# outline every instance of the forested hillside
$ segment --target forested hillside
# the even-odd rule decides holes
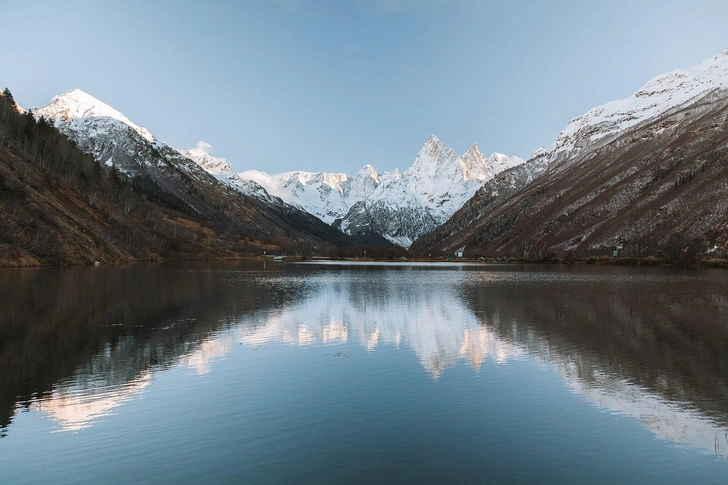
[[[305,252],[315,249],[322,252],[336,246],[352,246],[351,240],[312,217],[293,211],[274,211],[249,198],[227,194],[213,188],[206,194],[183,172],[177,177],[188,199],[183,199],[159,188],[158,184],[144,178],[122,179],[113,167],[105,169],[47,121],[19,108],[6,88],[0,96],[0,266],[19,266],[127,262],[145,260],[221,258],[236,258],[283,250]],[[210,208],[210,213],[202,213],[190,200]],[[339,239],[327,241],[328,233]]]

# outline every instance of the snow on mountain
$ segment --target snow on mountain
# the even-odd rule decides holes
[[[185,152],[175,150],[156,139],[147,129],[138,126],[120,112],[92,96],[78,89],[73,89],[51,99],[49,103],[33,112],[38,116],[42,116],[53,121],[58,128],[73,139],[81,149],[91,154],[98,160],[108,166],[115,166],[119,172],[131,177],[142,174],[149,175],[158,182],[162,176],[160,172],[166,170],[168,163],[183,169],[192,176],[204,179],[202,169],[222,183],[243,193],[271,203],[281,203],[272,197],[258,184],[241,179],[224,159],[212,157],[209,153],[210,145],[200,141],[196,147]]]
[[[723,158],[728,86],[728,54],[727,50],[688,70],[676,70],[653,78],[630,97],[599,106],[570,122],[550,147],[538,149],[527,163],[499,174],[445,224],[419,239],[414,247],[451,250],[465,246],[488,252],[513,255],[519,250],[527,255],[529,241],[539,241],[540,247],[556,252],[636,245],[645,240],[666,249],[672,236],[711,242],[725,240],[725,187],[722,166],[717,162]]]
[[[523,159],[495,154],[489,158],[484,156],[475,145],[462,158],[453,150],[444,145],[435,135],[431,135],[419,152],[412,166],[401,174],[397,171],[382,174],[379,185],[369,197],[354,206],[341,221],[340,228],[351,235],[363,230],[377,232],[392,242],[408,248],[416,238],[443,223],[470,199],[477,190],[499,170],[524,163]]]
[[[402,179],[407,186],[423,203],[430,210],[438,224],[445,221],[469,199],[487,181],[500,171],[524,163],[524,160],[518,157],[509,157],[495,153],[489,158],[484,156],[475,144],[461,157],[453,150],[444,145],[435,135],[431,135],[418,154],[413,165],[402,174]]]
[[[322,244],[350,245],[356,242],[310,214],[284,203],[278,198],[270,196],[261,186],[238,178],[223,159],[212,157],[207,152],[209,146],[203,142],[188,152],[192,159],[158,140],[147,130],[136,125],[121,113],[82,91],[75,89],[51,99],[49,103],[35,111],[35,115],[45,117],[82,150],[107,167],[112,167],[133,183],[134,190],[139,190],[187,215],[199,219],[208,219],[229,227],[239,234],[262,241],[271,241],[277,244],[307,243],[317,246]]]
[[[222,183],[230,186],[246,194],[271,203],[279,203],[280,201],[271,195],[258,183],[243,178],[234,171],[226,159],[210,155],[209,151],[213,146],[203,141],[199,141],[195,148],[192,148],[180,153],[194,162],[216,178]]]
[[[92,96],[78,89],[73,89],[54,97],[45,105],[34,111],[36,115],[57,121],[66,122],[76,119],[87,118],[110,118],[121,122],[131,127],[145,139],[151,143],[155,142],[154,138],[148,130],[135,124],[120,112]]]
[[[351,206],[358,200],[358,195],[364,190],[356,184],[357,179],[352,180],[343,173],[308,172],[298,171],[271,175],[255,170],[240,173],[240,178],[259,184],[272,194],[316,216],[330,225],[335,219],[343,217]]]
[[[446,146],[433,134],[424,144],[411,167],[401,174],[397,169],[379,174],[371,165],[366,165],[353,178],[341,173],[288,172],[272,175],[254,170],[241,172],[241,178],[258,182],[272,194],[315,215],[328,223],[334,223],[345,233],[376,232],[398,245],[408,247],[416,237],[442,223],[464,204],[484,183],[501,170],[524,163],[523,159],[496,154],[486,158],[475,144],[462,158],[453,150]]]
[[[543,165],[547,165],[557,159],[572,156],[575,152],[585,148],[593,149],[595,143],[607,143],[613,138],[631,128],[648,120],[667,114],[672,110],[696,100],[710,92],[728,87],[728,48],[721,53],[687,70],[680,69],[657,76],[649,81],[633,95],[625,99],[610,102],[592,109],[585,114],[572,120],[548,149],[541,149],[534,153],[531,159]]]
[[[209,175],[227,186],[266,202],[280,204],[278,197],[330,224],[335,224],[345,233],[375,232],[401,246],[408,247],[415,238],[445,221],[457,210],[492,176],[505,168],[523,163],[522,159],[496,154],[486,158],[474,145],[462,158],[433,135],[425,143],[411,167],[402,173],[397,170],[380,174],[370,165],[365,166],[353,178],[342,173],[308,172],[300,171],[271,175],[254,170],[236,174],[225,159],[211,156],[209,143],[201,142],[194,148],[179,152],[158,141],[149,131],[135,124],[120,112],[81,90],[73,89],[52,99],[49,103],[35,111],[36,115],[50,119],[82,149],[106,165],[116,167],[120,173],[130,177],[143,175],[159,182],[166,177],[165,172],[180,167],[188,174],[210,185]]]

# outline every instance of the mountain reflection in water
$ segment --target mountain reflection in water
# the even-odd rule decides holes
[[[634,417],[658,437],[728,456],[728,324],[728,279],[723,272],[617,268],[396,265],[332,265],[224,263],[180,266],[134,266],[129,268],[9,271],[0,276],[0,425],[6,433],[17,409],[46,412],[64,430],[79,430],[112,413],[124,403],[146,392],[154,373],[182,364],[198,375],[215,371],[211,361],[222,358],[239,343],[256,349],[275,342],[297,346],[358,345],[370,352],[399,349],[413,352],[430,378],[438,379],[449,369],[466,360],[478,373],[486,359],[501,364],[530,356],[556,370],[572,391],[602,409]]]

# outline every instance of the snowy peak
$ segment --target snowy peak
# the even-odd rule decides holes
[[[451,201],[443,206],[442,217],[446,217],[452,208],[461,202],[462,197],[472,193],[481,185],[501,171],[524,162],[520,157],[510,157],[495,153],[489,158],[484,155],[476,143],[461,157],[453,150],[446,146],[433,134],[425,143],[412,166],[406,171],[404,175],[410,188],[423,198],[440,207],[442,203],[435,203],[436,200]]]
[[[360,169],[355,178],[371,178],[375,179],[378,177],[378,173],[376,171],[371,165],[367,164]]]
[[[79,89],[72,89],[64,93],[54,97],[45,105],[35,110],[35,114],[59,122],[67,122],[75,119],[88,118],[110,118],[126,124],[135,130],[149,142],[154,142],[154,138],[148,130],[135,124],[128,118],[118,111],[94,97]]]
[[[353,181],[352,194],[357,200],[363,200],[369,197],[380,184],[380,180],[379,175],[372,166],[367,164],[359,170]]]
[[[435,135],[431,135],[426,141],[420,150],[412,166],[405,172],[416,173],[426,173],[434,175],[439,169],[457,164],[460,158],[456,152],[442,143]]]
[[[265,189],[262,185],[252,180],[243,178],[235,172],[225,158],[216,157],[212,156],[209,152],[212,146],[204,141],[199,141],[195,147],[184,151],[180,150],[180,153],[194,162],[221,182],[235,188],[243,193],[271,203],[278,203]]]
[[[378,184],[377,175],[373,168],[369,172],[363,169],[354,180],[342,173],[296,171],[270,175],[257,170],[251,170],[239,173],[241,179],[255,182],[265,188],[269,193],[279,197],[285,201],[314,215],[323,221],[330,224],[344,216],[352,205],[373,191]]]
[[[473,146],[462,156],[461,165],[464,175],[465,180],[480,180],[482,178],[483,169],[487,167],[488,161],[487,157],[479,150],[477,144],[473,144]]]
[[[677,70],[660,75],[650,80],[634,94],[628,98],[610,102],[595,108],[570,122],[550,148],[535,152],[532,159],[540,159],[538,163],[549,164],[560,156],[573,155],[575,151],[586,148],[593,149],[596,142],[608,142],[614,136],[641,123],[658,117],[698,99],[714,91],[728,89],[728,49],[721,53],[687,70]]]
[[[457,210],[489,179],[499,171],[524,162],[519,158],[495,154],[490,158],[485,157],[475,144],[462,158],[452,149],[443,144],[435,135],[431,135],[424,143],[411,166],[401,173],[396,167],[393,171],[379,173],[370,165],[363,166],[353,178],[344,174],[334,173],[297,171],[271,175],[255,170],[239,173],[243,179],[256,181],[271,193],[329,223],[335,223],[345,233],[375,232],[396,244],[407,247],[420,235],[446,220]]]
[[[180,153],[190,159],[209,172],[220,175],[236,175],[227,161],[223,158],[215,157],[209,154],[209,150],[213,147],[211,145],[203,141],[199,141],[196,147]]]
[[[471,161],[485,161],[486,157],[480,151],[476,142],[462,157],[464,161],[470,162]]]

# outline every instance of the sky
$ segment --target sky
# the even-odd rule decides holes
[[[42,106],[55,95],[77,87],[110,105],[175,149],[188,149],[204,139],[213,155],[226,158],[237,171],[257,169],[272,173],[295,170],[355,173],[366,163],[381,171],[409,168],[430,133],[461,154],[475,142],[486,155],[496,152],[528,158],[539,146],[549,146],[570,120],[607,101],[628,97],[656,75],[679,68],[686,69],[728,48],[728,2],[724,0],[560,0],[278,0],[202,1],[162,0],[88,1],[0,0],[0,86],[9,88],[18,103],[25,108]]]

